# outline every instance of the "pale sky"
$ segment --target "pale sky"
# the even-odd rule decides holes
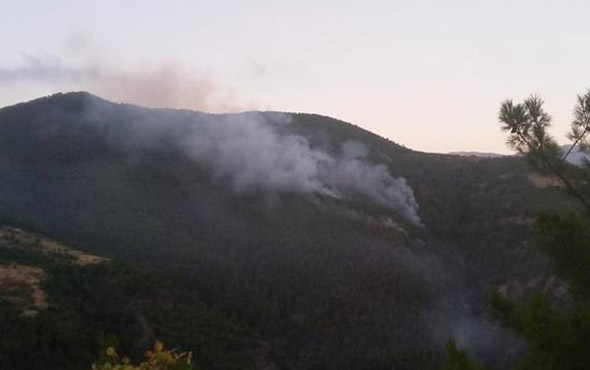
[[[546,107],[556,120],[554,134],[561,140],[568,127],[576,94],[590,88],[590,56],[589,39],[590,2],[569,0],[555,1],[538,0],[486,1],[468,0],[334,1],[226,0],[208,1],[118,1],[0,0],[0,107],[59,91],[86,90],[108,99],[157,106],[167,106],[216,111],[256,109],[318,113],[348,121],[414,149],[432,152],[467,150],[508,153],[496,116],[500,101],[512,97],[519,100],[538,92],[547,102]]]

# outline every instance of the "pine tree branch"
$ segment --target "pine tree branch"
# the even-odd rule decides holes
[[[545,156],[535,156],[543,163],[544,167],[557,176],[560,180],[565,186],[571,195],[578,199],[583,205],[588,213],[590,213],[590,201],[586,199],[582,193],[571,183],[563,173],[563,164],[564,159],[561,160],[559,167],[555,167]],[[532,143],[527,138],[527,137],[518,130],[516,133],[529,149],[528,154],[533,153],[534,148]],[[577,141],[579,142],[583,136],[583,134]]]
[[[588,127],[585,127],[581,134],[574,142],[570,147],[566,153],[561,159],[562,163],[562,167],[566,162],[567,158],[573,149],[584,137],[589,131],[588,132]]]

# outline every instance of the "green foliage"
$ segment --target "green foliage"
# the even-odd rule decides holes
[[[466,351],[457,347],[456,343],[453,339],[449,339],[446,344],[446,358],[442,368],[442,370],[483,370],[484,368],[479,365],[467,355]]]
[[[544,101],[537,96],[532,96],[525,100],[523,104],[514,104],[512,100],[505,101],[501,106],[499,118],[503,124],[502,129],[511,132],[507,141],[508,145],[521,153],[526,153],[535,158],[551,161],[558,153],[558,145],[551,137],[547,135],[546,130],[551,124],[551,117],[544,111],[543,107]]]
[[[547,131],[552,122],[551,116],[544,111],[542,98],[533,95],[521,104],[514,104],[512,100],[508,100],[502,103],[499,114],[502,130],[509,132],[507,143],[512,148],[525,155],[536,168],[557,177],[564,185],[570,194],[584,207],[586,212],[590,212],[590,195],[588,185],[590,166],[584,170],[568,164],[566,159],[573,149],[587,150],[590,145],[590,91],[577,97],[577,101],[574,111],[574,117],[568,137],[571,141],[571,147],[563,154],[555,139],[550,136]]]
[[[571,130],[568,134],[568,138],[574,142],[574,144],[579,144],[581,149],[582,150],[586,151],[590,150],[590,136],[586,134],[590,131],[590,90],[584,94],[577,96],[577,103],[574,110],[574,119],[571,126]]]
[[[191,352],[178,353],[174,350],[165,350],[162,342],[156,342],[153,349],[145,352],[146,359],[137,365],[133,365],[130,358],[126,357],[120,357],[113,347],[107,347],[102,355],[101,361],[92,365],[92,370],[192,370],[191,356]]]
[[[590,352],[587,347],[590,342],[590,234],[590,190],[587,183],[590,178],[590,167],[574,167],[566,163],[567,156],[577,145],[582,150],[587,150],[590,133],[590,91],[578,97],[570,132],[571,148],[562,154],[555,141],[546,131],[551,122],[550,116],[543,111],[541,99],[535,96],[525,100],[524,104],[514,105],[512,101],[507,101],[502,104],[499,117],[503,129],[510,132],[508,144],[528,157],[537,168],[558,178],[580,207],[576,211],[564,213],[542,213],[537,218],[537,232],[536,243],[551,259],[559,276],[567,282],[572,298],[571,302],[561,302],[547,293],[535,292],[523,302],[512,301],[497,292],[493,294],[492,305],[500,320],[527,340],[527,351],[519,366],[521,370],[590,369]]]
[[[590,307],[579,302],[567,309],[552,307],[551,299],[545,294],[536,291],[526,302],[513,302],[496,293],[492,301],[492,305],[501,321],[506,325],[522,335],[527,341],[527,352],[519,365],[519,369],[534,370],[532,369],[545,370],[572,369],[578,370],[587,369],[590,362],[590,352],[587,347],[590,342]]]
[[[543,213],[537,219],[537,243],[553,262],[557,271],[568,283],[570,287],[570,291],[580,299],[590,299],[590,217],[577,213],[558,214],[552,213]]]

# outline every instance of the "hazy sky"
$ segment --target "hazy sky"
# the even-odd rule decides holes
[[[57,1],[0,0],[0,107],[58,91],[86,90],[116,101],[125,101],[154,106],[171,106],[216,111],[257,109],[319,113],[349,121],[414,149],[439,152],[466,150],[508,152],[496,117],[499,104],[505,98],[521,99],[532,93],[541,93],[556,121],[555,135],[562,139],[570,119],[575,96],[590,87],[588,33],[590,1],[500,0],[306,1],[231,1],[227,0],[207,1]]]

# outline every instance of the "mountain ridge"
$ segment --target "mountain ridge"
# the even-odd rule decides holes
[[[142,267],[203,303],[242,324],[270,345],[272,362],[280,369],[401,368],[431,368],[440,363],[444,341],[451,336],[470,343],[470,352],[497,367],[510,361],[515,339],[494,326],[485,313],[485,292],[491,285],[528,280],[551,273],[545,261],[527,241],[532,229],[530,223],[510,221],[528,219],[540,208],[561,201],[554,189],[532,187],[524,159],[514,157],[473,160],[456,156],[415,152],[353,125],[318,115],[255,112],[217,115],[181,110],[151,109],[99,100],[89,105],[86,93],[66,94],[0,109],[0,220],[44,233],[89,252]],[[172,331],[162,331],[176,346],[197,352],[199,342]]]
[[[246,114],[254,114],[258,113],[265,114],[280,114],[301,115],[327,119],[336,123],[345,124],[353,127],[363,132],[380,138],[394,144],[399,147],[410,151],[414,151],[377,134],[351,123],[326,115],[315,113],[298,112],[267,110],[249,110],[234,112],[223,113],[202,111],[183,108],[157,108],[144,106],[122,102],[115,102],[94,94],[87,91],[72,91],[70,92],[58,92],[26,101],[0,107],[0,111],[5,110],[19,109],[28,105],[41,103],[45,102],[53,104],[57,103],[61,100],[66,99],[74,99],[80,101],[89,100],[93,100],[102,104],[110,104],[129,107],[133,107],[155,111],[165,111],[187,113],[194,113],[215,116],[222,116]]]

